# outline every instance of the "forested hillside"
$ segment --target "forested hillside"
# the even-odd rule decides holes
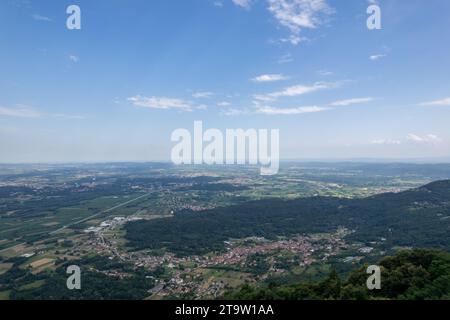
[[[256,287],[247,285],[237,292],[226,295],[228,299],[261,300],[320,300],[324,299],[343,300],[393,299],[408,300],[450,300],[450,254],[446,252],[416,249],[418,250],[402,251],[393,256],[382,259],[378,264],[381,268],[381,290],[368,290],[366,284],[367,277],[366,267],[353,271],[346,280],[341,279],[336,272],[332,272],[329,277],[321,281],[301,284],[279,286],[271,285]]]
[[[249,202],[243,204],[198,212],[184,211],[176,213],[176,217],[149,221],[139,221],[131,223],[126,226],[127,233],[126,237],[130,245],[139,249],[147,248],[154,249],[164,248],[179,255],[202,254],[212,251],[220,251],[225,247],[223,242],[231,238],[240,238],[252,236],[259,236],[272,239],[278,236],[288,236],[305,233],[328,232],[343,226],[355,231],[347,239],[364,242],[385,240],[383,244],[387,249],[393,246],[406,246],[450,249],[450,180],[434,182],[423,187],[399,193],[384,194],[362,199],[346,199],[327,197],[317,197],[293,200],[283,200],[277,199]]]

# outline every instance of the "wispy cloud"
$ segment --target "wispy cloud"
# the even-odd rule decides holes
[[[408,133],[407,140],[409,141],[417,143],[437,144],[441,142],[443,140],[436,135],[432,134],[422,135],[422,136],[417,134],[411,133],[409,135]]]
[[[329,88],[328,87],[328,85],[324,83],[317,83],[311,86],[303,85],[292,86],[285,89],[281,91],[272,93],[269,95],[272,97],[290,97],[302,95],[314,92],[320,90]]]
[[[303,42],[305,42],[309,41],[309,39],[305,37],[302,37],[298,35],[293,34],[286,38],[282,38],[281,37],[280,42],[285,43],[290,43],[293,45],[297,45]]]
[[[311,113],[315,113],[333,110],[337,110],[338,108],[357,104],[361,104],[373,101],[372,97],[364,98],[356,98],[345,100],[336,101],[322,106],[307,106],[284,108],[273,107],[268,104],[275,101],[275,97],[282,96],[293,96],[323,89],[323,87],[312,86],[308,87],[302,86],[294,86],[296,87],[291,87],[277,93],[273,93],[268,95],[254,96],[254,102],[255,106],[252,112],[248,111],[242,112],[243,110],[229,109],[221,114],[232,115],[233,116],[252,113],[256,114],[275,115],[297,115]],[[379,139],[372,142],[374,144],[395,144],[395,140]],[[337,84],[329,84],[330,87]]]
[[[86,117],[78,115],[59,114],[47,113],[41,112],[32,107],[23,105],[18,105],[14,107],[6,107],[0,106],[0,117],[4,117],[27,118],[42,118],[49,117],[63,119],[75,119],[80,120]]]
[[[275,100],[274,98],[270,96],[270,93],[269,95],[259,94],[255,94],[254,96],[253,94],[253,99],[254,99],[259,102],[270,102]]]
[[[38,14],[33,14],[32,17],[34,20],[39,21],[51,22],[52,20],[48,17]]]
[[[221,113],[219,114],[226,116],[236,116],[245,115],[250,113],[248,109],[244,109],[228,108],[228,109],[221,111]]]
[[[264,74],[251,79],[254,82],[272,82],[281,81],[289,79],[289,78],[281,74]]]
[[[34,109],[27,106],[19,105],[16,107],[6,107],[0,106],[0,116],[14,117],[23,118],[38,118],[42,116],[42,114]]]
[[[321,76],[330,76],[334,74],[333,72],[326,70],[320,70],[316,72]]]
[[[376,145],[399,145],[403,143],[399,140],[387,139],[376,139],[371,141],[371,144]]]
[[[331,106],[347,106],[355,104],[367,103],[373,101],[373,98],[369,97],[365,98],[356,98],[344,100],[342,100],[331,103]]]
[[[364,104],[373,101],[374,99],[370,97],[362,98],[354,98],[345,100],[341,100],[322,105],[305,106],[297,107],[289,107],[287,108],[275,107],[271,104],[277,100],[276,98],[284,96],[287,97],[293,97],[299,95],[305,94],[319,90],[336,87],[339,83],[318,83],[311,86],[298,85],[298,86],[289,87],[281,91],[263,95],[253,95],[254,101],[253,100],[254,107],[252,112],[247,111],[245,114],[253,113],[254,114],[277,115],[296,115],[310,113],[314,113],[340,109],[342,107],[358,104]],[[234,111],[233,109],[232,114],[237,115],[244,114]]]
[[[192,94],[192,97],[199,99],[200,98],[209,98],[215,94],[212,92],[196,92]]]
[[[231,103],[226,101],[223,101],[216,104],[220,107],[227,107],[231,106]]]
[[[285,27],[290,31],[290,35],[279,40],[282,42],[288,42],[294,45],[296,45],[309,39],[299,35],[303,29],[314,29],[323,24],[334,11],[328,4],[326,0],[267,0],[268,5],[267,9],[281,26]],[[244,8],[249,9],[253,1],[249,0],[232,0],[233,3]]]
[[[78,56],[74,55],[69,55],[69,60],[75,63],[77,63],[81,60],[80,59]]]
[[[323,24],[327,17],[335,11],[327,4],[326,0],[268,0],[268,9],[273,15],[279,24],[289,29],[292,35],[288,38],[292,44],[299,44],[304,38],[300,37],[300,34],[303,29],[314,29]]]
[[[51,116],[55,118],[71,120],[82,120],[87,118],[85,116],[77,115],[59,114],[52,114]]]
[[[264,114],[269,115],[296,115],[310,113],[315,113],[319,112],[326,111],[329,109],[327,108],[315,106],[296,107],[292,108],[276,108],[268,106],[261,106],[256,108],[256,113]]]
[[[399,139],[376,139],[371,141],[371,144],[376,145],[401,145],[408,144],[430,145],[435,146],[443,142],[441,138],[434,134],[418,135],[420,134],[410,133],[405,138]]]
[[[337,110],[342,107],[358,104],[364,104],[373,101],[373,98],[369,97],[365,98],[355,98],[337,101],[320,106],[320,105],[282,108],[280,107],[275,107],[271,105],[276,99],[277,97],[284,96],[294,96],[308,93],[327,88],[336,87],[337,83],[325,84],[320,83],[312,86],[296,86],[287,88],[281,91],[265,95],[254,95],[254,107],[252,112],[248,111],[248,110],[244,113],[233,110],[229,112],[233,115],[237,115],[253,113],[254,114],[277,115],[297,115],[311,113],[315,113],[334,110]],[[387,144],[388,140],[379,139],[374,142],[378,141],[378,144]]]
[[[371,55],[369,58],[370,60],[375,61],[379,60],[386,57],[388,55],[384,54],[373,54],[375,55]]]
[[[232,2],[238,6],[242,7],[247,9],[250,8],[251,2],[253,1],[249,0],[232,0]]]
[[[450,98],[443,98],[445,99],[438,100],[427,102],[425,102],[418,105],[425,106],[450,106]]]
[[[139,107],[153,109],[161,109],[165,110],[172,109],[176,109],[186,111],[191,111],[196,108],[201,108],[202,106],[195,105],[190,102],[185,100],[172,98],[162,97],[147,97],[139,95],[126,99],[134,105]]]
[[[326,0],[268,0],[269,6],[269,11],[273,14],[280,24],[288,28],[292,33],[297,34],[304,28],[317,28],[323,21],[323,15],[331,14],[333,11],[327,3]]]
[[[292,54],[288,53],[289,54],[285,54],[279,58],[278,63],[281,64],[289,63],[294,61]]]
[[[254,98],[261,101],[271,101],[281,97],[293,97],[302,95],[315,92],[321,90],[333,88],[337,86],[337,83],[332,83],[318,82],[311,85],[299,85],[288,87],[280,91],[270,93],[266,95],[255,95]]]

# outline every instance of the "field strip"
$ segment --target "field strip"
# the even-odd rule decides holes
[[[0,250],[0,253],[3,252],[7,251],[11,249],[22,245],[26,245],[26,242],[24,242],[22,243],[16,244],[10,247],[8,247],[4,249]]]
[[[0,231],[0,234],[8,232],[17,230],[21,228],[22,227],[14,227],[16,228],[7,229]]]

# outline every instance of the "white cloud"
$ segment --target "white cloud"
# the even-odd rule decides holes
[[[80,59],[78,56],[74,55],[69,55],[69,58],[72,62],[77,63],[81,60]]]
[[[60,114],[52,114],[51,116],[55,118],[71,120],[81,120],[85,119],[85,117],[80,115],[76,115]]]
[[[40,21],[51,22],[52,20],[48,17],[37,14],[33,14],[32,17],[35,20]]]
[[[369,97],[365,98],[356,98],[345,100],[338,101],[331,103],[331,106],[347,106],[355,104],[365,103],[373,101],[373,98]]]
[[[323,24],[328,16],[332,14],[335,11],[327,4],[327,0],[267,0],[268,6],[268,10],[280,25],[285,27],[292,33],[289,37],[280,39],[281,42],[288,42],[294,45],[296,45],[308,39],[299,35],[303,29],[314,29]],[[251,6],[251,0],[232,0],[234,4],[247,9]]]
[[[332,11],[325,0],[268,0],[269,4],[269,11],[273,14],[280,24],[290,29],[291,33],[297,34],[304,28],[317,28],[322,22],[322,14],[329,15]]]
[[[422,106],[450,106],[450,98],[445,98],[443,99],[434,101],[426,102],[419,104]]]
[[[375,61],[379,60],[387,56],[386,54],[374,54],[376,55],[371,55],[369,58],[370,60]]]
[[[279,64],[283,64],[293,62],[294,60],[292,56],[293,55],[289,53],[287,54],[286,54],[280,57],[278,61]]]
[[[288,87],[280,91],[271,93],[267,95],[255,95],[254,98],[261,101],[271,101],[277,98],[282,97],[293,97],[306,94],[315,92],[320,90],[329,89],[337,86],[333,83],[318,82],[312,85],[299,85]]]
[[[385,139],[376,139],[372,141],[371,140],[371,144],[378,145],[399,145],[403,143],[399,140]]]
[[[407,140],[417,142],[422,142],[424,141],[423,138],[415,134],[408,134],[407,139]]]
[[[410,133],[403,139],[376,139],[370,142],[371,144],[378,145],[409,145],[413,144],[428,145],[437,145],[444,141],[436,135],[432,134],[421,135]]]
[[[281,74],[264,74],[251,79],[254,82],[272,82],[286,80],[289,78]]]
[[[190,111],[196,107],[189,102],[181,99],[176,99],[164,97],[148,97],[137,95],[138,96],[131,97],[126,100],[130,101],[134,105],[140,107],[154,109],[177,109],[185,111]]]
[[[242,7],[247,9],[250,8],[251,2],[251,0],[232,0],[232,2],[238,6]]]
[[[334,110],[338,107],[345,106],[373,101],[373,98],[369,97],[365,98],[356,98],[345,100],[336,101],[332,103],[322,106],[314,106],[290,108],[276,108],[262,104],[265,103],[269,103],[274,101],[279,97],[292,97],[309,93],[324,89],[332,88],[337,86],[337,83],[317,83],[311,86],[306,86],[302,85],[289,87],[281,91],[263,95],[253,95],[254,103],[257,113],[272,114],[297,114],[317,112],[332,110]]]
[[[292,86],[284,89],[284,90],[270,94],[273,97],[291,97],[295,96],[302,95],[318,91],[320,90],[329,89],[335,86],[335,84],[319,82],[309,86],[307,85],[302,85]]]
[[[294,44],[300,43],[302,39],[299,35],[303,29],[312,29],[316,28],[322,24],[327,16],[334,12],[332,8],[327,4],[326,0],[268,0],[269,5],[268,9],[273,15],[279,24],[289,29],[291,33],[290,42]]]
[[[303,42],[309,41],[309,39],[305,37],[301,37],[293,34],[294,35],[290,35],[288,38],[282,38],[279,40],[283,43],[290,43],[293,45],[297,45]]]
[[[270,96],[275,97],[286,97],[284,96],[291,97],[301,95],[317,91],[321,89],[325,89],[327,85],[323,84],[315,84],[311,86],[300,85],[294,86],[292,86],[287,88],[281,91],[270,94]]]
[[[330,76],[334,74],[333,72],[326,70],[320,70],[316,72],[321,76]]]
[[[0,106],[0,116],[14,117],[25,118],[37,118],[42,116],[42,114],[35,110],[27,106],[19,105],[17,107],[11,108]]]
[[[437,136],[433,134],[429,134],[421,136],[413,133],[409,133],[411,134],[408,134],[407,139],[408,141],[418,143],[427,143],[436,144],[442,142],[442,139]]]
[[[80,120],[85,118],[85,117],[77,115],[59,114],[43,113],[31,107],[23,105],[18,105],[15,107],[6,107],[0,106],[0,116],[22,118],[33,118],[50,117],[64,119],[75,119]]]
[[[215,94],[211,92],[196,92],[192,94],[192,98],[193,97],[197,99],[205,98],[209,98]]]
[[[275,100],[274,98],[269,95],[258,94],[254,94],[256,95],[253,95],[253,98],[258,101],[266,102],[270,102]]]
[[[256,112],[259,113],[269,115],[295,115],[309,113],[315,113],[329,110],[330,109],[316,106],[297,107],[293,108],[275,108],[268,106],[260,106],[262,107],[257,107]]]
[[[223,101],[216,104],[221,107],[227,107],[231,106],[231,103],[230,103],[226,101]]]
[[[290,97],[304,94],[327,88],[332,88],[336,86],[336,83],[317,83],[312,86],[301,86],[303,85],[289,87],[281,91],[272,93],[265,95],[253,95],[254,100],[253,102],[255,111],[251,113],[271,115],[295,115],[309,113],[314,113],[332,110],[336,110],[337,107],[346,106],[373,101],[373,98],[356,98],[338,101],[322,106],[307,106],[288,108],[281,108],[273,107],[263,103],[269,103],[275,101],[277,97],[285,96]],[[397,144],[397,140],[377,139],[379,140],[373,140],[372,144]],[[243,114],[240,112],[236,112],[236,110],[229,110],[234,115]]]
[[[205,110],[209,107],[208,106],[204,104],[201,104],[194,107],[197,109],[200,110]]]
[[[238,116],[247,114],[250,112],[246,109],[240,109],[230,108],[221,112],[222,115],[229,116]]]

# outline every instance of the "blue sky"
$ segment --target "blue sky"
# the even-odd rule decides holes
[[[177,128],[192,129],[194,120],[203,120],[205,128],[280,128],[281,157],[285,159],[332,158],[450,158],[450,42],[447,35],[450,30],[450,2],[446,0],[371,0],[88,0],[79,1],[51,0],[3,0],[0,4],[0,162],[135,161],[169,160],[171,147],[170,134]],[[382,13],[382,30],[367,30],[366,23],[368,2],[378,2]],[[79,5],[82,13],[82,30],[66,29],[66,8],[73,4]]]

